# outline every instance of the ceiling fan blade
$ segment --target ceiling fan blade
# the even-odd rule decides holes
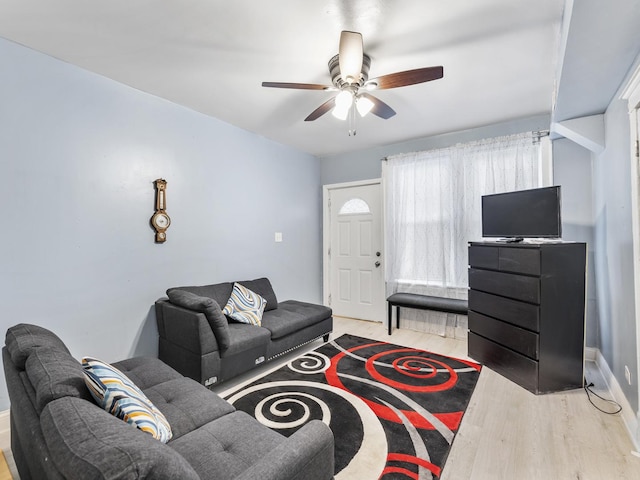
[[[366,98],[371,101],[374,105],[371,110],[371,113],[384,119],[388,119],[395,115],[396,113],[391,107],[379,99],[367,93],[361,93],[360,96]]]
[[[313,121],[315,120],[329,111],[335,106],[335,97],[333,97],[324,103],[305,118],[305,121]]]
[[[353,83],[357,83],[360,79],[362,69],[363,55],[363,46],[362,35],[356,32],[342,31],[340,36],[339,53],[339,66],[342,79],[349,84]]]
[[[285,88],[294,89],[317,90],[333,90],[335,87],[325,85],[315,84],[297,83],[275,82],[262,82],[262,87]]]
[[[430,81],[442,78],[443,76],[443,66],[437,66],[435,67],[428,67],[405,71],[395,73],[382,76],[368,81],[367,84],[376,89],[387,89],[401,87]]]

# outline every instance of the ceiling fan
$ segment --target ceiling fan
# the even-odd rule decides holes
[[[344,121],[351,112],[352,117],[356,109],[362,117],[370,112],[379,117],[385,119],[391,118],[397,113],[387,104],[369,93],[370,91],[395,88],[432,81],[443,77],[443,66],[428,67],[393,73],[369,80],[368,76],[371,60],[369,56],[363,53],[363,42],[361,33],[346,31],[342,31],[340,36],[339,53],[330,59],[328,64],[332,85],[309,84],[305,83],[261,82],[263,87],[332,91],[338,91],[336,95],[321,105],[305,118],[305,121],[313,121],[333,109],[332,114]]]

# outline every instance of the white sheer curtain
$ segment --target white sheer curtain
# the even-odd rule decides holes
[[[481,195],[538,187],[542,184],[540,140],[533,132],[457,145],[442,149],[396,155],[388,158],[383,170],[385,198],[385,273],[388,295],[399,291],[453,298],[467,298],[467,241],[481,240]],[[408,327],[447,336],[466,337],[466,317],[436,312],[425,312],[403,309],[401,321],[408,321]]]

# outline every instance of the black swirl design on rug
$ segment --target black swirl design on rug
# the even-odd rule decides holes
[[[287,437],[311,419],[320,419],[333,430],[335,441],[336,479],[439,479],[452,443],[480,374],[481,366],[473,362],[411,348],[349,335],[345,335],[293,360],[283,367],[227,395],[226,399],[238,409],[251,414],[262,423]]]

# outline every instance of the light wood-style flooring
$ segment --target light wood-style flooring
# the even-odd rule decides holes
[[[442,480],[537,480],[542,479],[565,480],[605,480],[640,479],[640,459],[632,454],[633,446],[620,416],[601,413],[593,407],[582,389],[561,393],[536,396],[487,368],[483,369],[442,473]],[[339,318],[335,318],[334,336],[346,333],[422,349],[460,358],[468,358],[466,340],[452,339],[398,328],[389,336],[382,324]],[[594,362],[587,362],[586,375],[588,381],[594,383],[596,391],[607,398],[612,398],[602,390],[605,383]],[[600,402],[600,407],[612,409],[609,405]]]
[[[536,396],[487,368],[483,369],[442,474],[442,480],[537,480],[542,479],[565,480],[640,480],[640,459],[632,454],[633,446],[620,417],[601,413],[593,407],[582,389],[561,393]],[[405,329],[395,329],[390,337],[383,324],[335,317],[333,339],[345,333],[422,349],[460,358],[468,358],[466,340],[452,339]],[[304,350],[299,350],[216,388],[218,393],[223,393],[279,367]],[[587,362],[586,376],[588,381],[594,383],[597,392],[609,398],[602,376],[593,362]],[[10,451],[4,450],[14,479],[19,479]],[[9,445],[8,430],[0,428],[0,446]],[[310,350],[318,347],[322,341],[315,341],[303,349]],[[601,402],[602,408],[612,408]]]

